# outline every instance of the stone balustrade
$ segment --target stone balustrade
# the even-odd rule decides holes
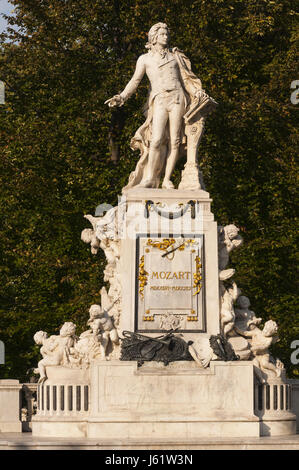
[[[286,427],[292,429],[294,434],[296,433],[296,417],[294,411],[294,400],[299,400],[299,394],[293,394],[292,385],[288,380],[274,379],[268,379],[266,384],[255,383],[254,392],[254,403],[255,413],[260,419],[260,431],[262,436],[277,435],[284,435]],[[298,421],[298,413],[297,415],[297,423]]]
[[[89,385],[77,384],[76,383],[64,385],[55,384],[57,385],[44,383],[38,386],[37,401],[37,416],[75,416],[85,414],[89,411]]]
[[[84,437],[86,434],[86,422],[89,416],[90,404],[90,393],[89,370],[64,367],[47,366],[47,379],[42,383],[38,385],[37,394],[37,412],[32,421],[32,431],[34,435],[54,435],[58,437],[62,437],[62,429],[67,429],[67,435],[75,437]]]
[[[277,381],[277,383],[255,384],[255,413],[259,416],[263,416],[267,413],[279,413],[283,411],[291,411],[292,407],[292,387],[290,384]]]

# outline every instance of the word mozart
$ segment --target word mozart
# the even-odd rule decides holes
[[[175,272],[170,272],[172,271],[165,272],[167,271],[155,272],[153,270],[151,277],[151,279],[161,279],[172,280],[174,279],[181,280],[179,279],[188,280],[192,277],[189,278],[190,275],[191,277],[191,272],[189,271],[181,272],[183,271]]]

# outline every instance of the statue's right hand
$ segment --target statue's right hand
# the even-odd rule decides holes
[[[117,106],[119,107],[123,105],[124,103],[124,102],[123,98],[119,95],[114,95],[113,97],[107,100],[106,100],[104,104],[108,104],[109,107],[113,107]]]

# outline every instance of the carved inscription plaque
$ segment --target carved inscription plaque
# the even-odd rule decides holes
[[[136,250],[137,255],[136,274],[135,330],[140,331],[155,332],[166,331],[172,328],[178,328],[183,331],[197,332],[204,331],[204,265],[202,257],[203,236],[183,236],[178,235],[170,237],[139,235],[136,240],[137,245]]]

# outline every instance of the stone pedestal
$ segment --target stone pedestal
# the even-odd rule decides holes
[[[296,416],[292,413],[291,386],[277,379],[261,386],[255,382],[254,367],[251,361],[227,362],[215,361],[206,369],[200,369],[195,362],[184,361],[174,362],[166,366],[158,362],[148,362],[139,367],[135,361],[94,361],[89,370],[72,369],[53,366],[48,367],[49,377],[38,389],[38,412],[32,419],[32,436],[43,437],[53,437],[96,438],[112,442],[120,438],[124,441],[144,439],[149,447],[152,442],[166,441],[174,445],[203,438],[219,438],[273,436],[284,436],[296,434]]]
[[[20,418],[20,410],[21,392],[22,386],[18,380],[2,379],[4,380],[0,380],[0,432],[22,432],[22,424]]]
[[[179,189],[188,190],[196,190],[203,189],[204,186],[202,174],[200,170],[197,162],[191,163],[193,162],[186,162],[184,169],[182,172],[182,176],[181,181],[179,185]]]
[[[206,337],[219,333],[219,294],[217,236],[217,226],[210,208],[211,200],[208,193],[202,190],[197,191],[133,188],[125,192],[126,212],[125,233],[121,240],[119,276],[122,286],[122,309],[120,331],[126,330],[146,333],[157,333],[168,329],[160,324],[166,324],[169,316],[175,316],[181,321],[180,328],[186,339],[194,339],[199,332]],[[175,246],[181,248],[173,251],[171,245],[164,251],[154,246],[166,239],[170,244],[172,239],[176,240]],[[194,281],[196,273],[200,279],[198,286],[200,291],[195,287]],[[185,239],[187,247],[181,247]]]
[[[194,363],[178,362],[166,367],[159,363],[148,363],[139,368],[135,362],[93,362],[91,372],[91,405],[87,431],[88,437],[111,438],[118,436],[125,438],[136,438],[142,436],[147,439],[168,439],[177,442],[183,439],[202,437],[221,437],[260,436],[259,418],[254,415],[254,375],[252,362],[229,363],[221,362],[212,363],[210,369],[199,369]]]

